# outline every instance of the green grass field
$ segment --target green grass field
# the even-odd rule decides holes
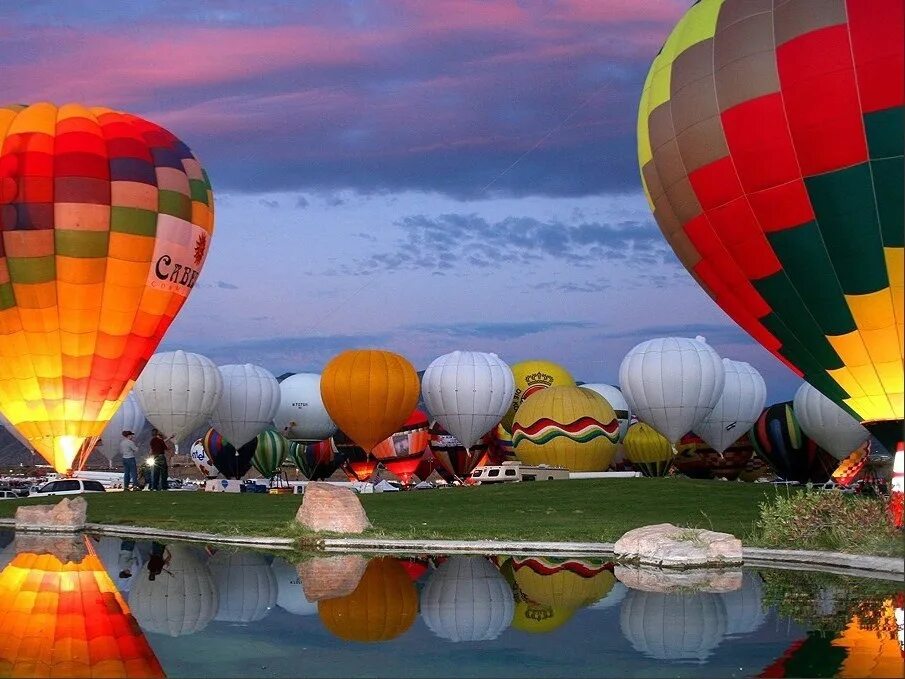
[[[751,535],[759,510],[758,504],[778,493],[771,485],[687,480],[678,478],[579,480],[508,484],[364,495],[360,497],[374,528],[369,534],[382,537],[488,539],[611,542],[633,527],[663,522],[730,532],[743,539]],[[89,522],[246,535],[299,535],[291,522],[301,501],[301,496],[175,492],[159,493],[124,493],[87,494]],[[17,505],[41,501],[24,500],[0,502],[0,516],[13,517]],[[61,498],[44,498],[47,503]]]

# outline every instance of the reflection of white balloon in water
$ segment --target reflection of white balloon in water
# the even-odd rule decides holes
[[[467,448],[471,447],[485,434],[497,425],[510,407],[515,388],[511,368],[495,354],[482,352],[454,351],[434,359],[425,371],[422,380],[422,392],[425,404],[431,416]]]
[[[221,549],[210,558],[208,563],[219,595],[219,606],[214,620],[229,622],[244,623],[254,622],[265,618],[276,603],[277,585],[274,574],[263,555],[253,552],[232,552]]]
[[[714,407],[693,430],[717,453],[722,453],[749,430],[761,414],[766,400],[766,385],[760,373],[748,363],[722,358],[725,369],[725,381],[723,391]]]
[[[793,402],[793,411],[803,432],[837,459],[842,460],[846,458],[869,438],[869,432],[861,423],[811,385],[805,381],[797,390]]]
[[[431,574],[421,594],[420,602],[421,615],[429,629],[439,637],[453,642],[493,640],[511,624],[514,611],[514,600],[511,588],[503,576],[486,558],[478,556],[455,556],[449,558]]]
[[[629,351],[620,365],[619,376],[620,387],[633,413],[661,434],[673,445],[684,435],[693,429],[714,407],[724,387],[725,370],[719,355],[701,338],[668,337],[648,340],[637,345]]]
[[[337,428],[327,412],[320,393],[321,375],[314,373],[300,373],[290,376],[279,383],[280,401],[277,411],[273,418],[275,428],[289,440],[310,441],[320,441],[330,437],[337,432]]]
[[[740,635],[752,633],[761,627],[766,620],[766,613],[763,607],[763,590],[760,577],[757,573],[749,571],[743,571],[742,585],[739,589],[721,594],[726,611],[727,621],[726,635]]]
[[[625,598],[629,590],[623,583],[617,581],[606,595],[602,598],[588,606],[589,609],[604,609],[618,607]]]
[[[719,595],[708,593],[668,594],[635,590],[630,590],[620,609],[620,625],[623,635],[637,651],[656,660],[697,660],[703,663],[725,636],[727,625],[725,608]]]
[[[267,370],[259,366],[249,364],[220,366],[219,370],[223,379],[223,391],[211,415],[211,426],[225,439],[237,449],[254,438],[271,424],[280,402],[280,387],[275,377]]]
[[[117,537],[104,536],[97,538],[91,538],[91,542],[106,571],[121,593],[128,596],[133,584],[141,578],[144,564],[144,559],[135,546],[135,542]],[[128,576],[120,577],[120,572],[130,572]]]
[[[274,574],[277,586],[276,604],[288,612],[297,615],[312,615],[317,613],[317,602],[310,602],[305,596],[297,568],[282,558],[275,557],[270,566]]]
[[[151,581],[146,567],[141,570],[131,589],[129,604],[134,616],[144,630],[176,637],[195,633],[204,629],[213,618],[218,609],[219,597],[210,571],[198,549],[192,546],[173,543],[166,547],[171,559],[161,574]]]
[[[179,441],[207,420],[221,395],[223,380],[220,372],[211,360],[198,354],[179,351],[153,354],[137,380],[133,391],[150,422],[166,436],[174,436],[174,440]]]
[[[131,431],[136,435],[133,440],[140,450],[145,450],[150,439],[146,416],[134,393],[130,393],[110,420],[102,433],[102,443],[95,448],[111,463],[115,456],[119,454],[123,430]]]

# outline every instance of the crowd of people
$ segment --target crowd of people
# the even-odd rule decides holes
[[[149,447],[149,456],[147,464],[147,473],[149,477],[144,479],[150,490],[168,490],[168,476],[169,464],[175,449],[172,443],[172,437],[166,439],[159,430],[153,429]],[[141,491],[144,484],[140,482],[138,464],[136,456],[139,451],[138,447],[134,440],[135,433],[129,430],[123,430],[120,445],[120,451],[123,462],[123,491]]]

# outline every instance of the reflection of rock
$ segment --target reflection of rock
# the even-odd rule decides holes
[[[325,627],[334,635],[348,641],[368,642],[385,641],[398,637],[412,625],[417,614],[418,598],[414,585],[398,561],[391,557],[378,557],[370,560],[356,589],[348,596],[318,601],[318,614]]]
[[[297,615],[314,615],[317,611],[316,603],[309,601],[305,596],[297,568],[282,558],[275,557],[270,566],[277,584],[277,593],[276,604],[288,612]]]
[[[349,489],[322,482],[309,482],[306,487],[301,506],[296,514],[296,520],[304,527],[314,531],[326,531],[340,533],[361,533],[371,525],[357,495]]]
[[[142,569],[133,584],[130,594],[130,603],[134,616],[145,630],[175,637],[195,633],[204,629],[213,618],[218,609],[219,599],[211,574],[201,555],[195,547],[176,543],[166,547],[170,559],[163,572],[151,581],[147,569]]]
[[[327,557],[314,557],[297,564],[297,571],[306,599],[312,602],[345,596],[354,591],[362,577],[368,563],[366,559],[358,555],[339,555]]]
[[[485,557],[473,556],[452,556],[431,574],[421,594],[421,615],[429,629],[437,636],[454,642],[492,640],[510,625],[514,610],[514,601],[511,588],[499,571]]]
[[[703,663],[724,637],[727,624],[725,608],[719,595],[707,593],[666,594],[636,590],[630,590],[620,609],[620,625],[623,635],[637,651],[657,660],[697,660]]]
[[[214,619],[218,621],[245,623],[257,621],[265,618],[276,603],[277,585],[273,572],[263,555],[255,552],[233,552],[221,549],[210,558],[208,563],[219,597],[219,605]]]
[[[88,552],[84,536],[78,535],[55,536],[35,534],[17,533],[11,547],[15,553],[49,554],[54,556],[62,563],[79,563],[87,556]]]
[[[722,595],[723,602],[727,613],[727,635],[738,635],[752,633],[762,626],[766,618],[766,613],[763,608],[763,593],[761,577],[755,572],[746,570],[743,575],[742,584],[740,588]]]
[[[86,520],[87,502],[83,497],[64,497],[61,501],[53,505],[34,505],[17,507],[15,517],[15,526],[17,531],[28,530],[63,531],[75,532],[84,528]]]
[[[696,569],[688,571],[665,570],[651,567],[632,567],[616,565],[615,570],[615,577],[631,589],[667,593],[687,591],[696,591],[712,593],[723,593],[738,590],[742,585],[743,576],[741,570],[722,570]]]
[[[664,523],[634,529],[624,534],[615,544],[614,552],[619,558],[637,561],[643,564],[670,567],[680,567],[740,565],[742,561],[742,552],[741,541],[730,534],[699,529],[681,528],[668,523]]]

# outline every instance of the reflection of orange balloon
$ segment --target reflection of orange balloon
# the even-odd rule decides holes
[[[838,676],[843,677],[901,677],[905,671],[904,653],[896,639],[897,625],[893,601],[890,599],[883,602],[883,608],[876,622],[870,623],[854,615],[840,635],[832,641],[832,646],[844,648],[847,653]]]
[[[416,407],[420,391],[419,379],[413,367],[404,357],[388,351],[365,349],[346,351],[336,356],[327,363],[321,375],[321,396],[328,414],[341,430],[366,451],[370,452],[376,445],[398,430]]]
[[[136,116],[103,108],[41,103],[33,105],[0,107],[0,383],[0,401],[4,415],[57,471],[67,471],[85,439],[99,436],[124,399],[193,288],[206,257],[213,230],[213,199],[208,177],[190,150],[167,130]]]
[[[409,576],[397,559],[390,557],[378,557],[370,561],[356,589],[349,595],[333,599],[322,600],[318,604],[318,613],[325,627],[334,635],[347,641],[373,642],[390,640],[405,632],[413,623],[418,610],[418,594]]]
[[[92,552],[77,563],[71,561],[63,562],[55,555],[20,552],[0,575],[0,671],[1,676],[32,677],[100,677],[104,676],[165,677],[163,669],[124,600],[96,555]]]

